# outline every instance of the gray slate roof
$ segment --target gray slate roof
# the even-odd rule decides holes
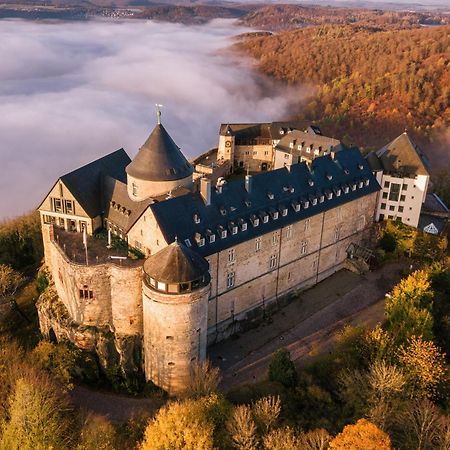
[[[405,132],[384,147],[377,151],[376,154],[383,168],[384,173],[404,176],[412,178],[418,175],[429,175],[424,158],[423,154],[418,147]]]
[[[246,192],[243,179],[230,182],[225,185],[221,193],[212,188],[211,205],[206,206],[200,194],[196,192],[150,205],[166,241],[171,244],[176,238],[183,243],[187,239],[199,254],[206,256],[236,245],[241,242],[277,229],[377,191],[380,187],[366,161],[357,149],[348,149],[337,153],[334,160],[329,156],[318,157],[312,163],[310,171],[305,163],[292,165],[291,170],[283,168],[253,176],[251,193]],[[312,199],[333,191],[332,199],[312,205]],[[252,226],[251,217],[261,217],[268,214],[269,218],[267,224],[260,220],[259,226]],[[196,237],[205,237],[205,244],[199,246]],[[215,234],[215,242],[209,243],[208,234]],[[222,239],[219,232],[227,229],[227,237]],[[351,185],[358,185],[361,180],[364,186],[352,190]],[[295,212],[294,206],[298,201],[301,205],[300,210]],[[343,192],[343,186],[350,186],[348,193]],[[232,230],[236,225],[238,229],[237,234],[232,234]],[[340,197],[335,194],[340,187],[342,191]],[[273,219],[275,210],[279,212],[277,219]],[[195,214],[200,219],[198,224],[194,219]],[[285,208],[287,213],[284,217],[281,212]],[[247,229],[243,230],[242,224],[247,223]],[[307,208],[305,201],[311,202]],[[308,184],[311,179],[314,185]]]
[[[257,139],[259,138],[277,140],[284,136],[288,131],[296,129],[304,129],[304,123],[297,121],[289,121],[287,122],[257,123],[237,124],[221,124],[219,131],[219,135],[233,135],[239,139]]]
[[[177,241],[173,243],[147,259],[144,264],[144,270],[146,274],[158,281],[169,283],[184,283],[194,281],[199,279],[208,273],[209,265],[207,261],[196,252]]]
[[[139,202],[131,200],[127,191],[127,184],[121,181],[108,176],[104,178],[103,192],[105,217],[126,232],[128,232],[133,225],[139,218],[151,202],[153,200],[149,199]]]
[[[286,152],[291,152],[290,144],[292,143],[295,151],[309,156],[314,155],[314,150],[319,149],[320,151],[319,156],[321,156],[325,153],[331,150],[341,148],[339,140],[310,132],[294,130],[282,137],[276,147],[276,149]],[[310,147],[312,149],[310,154],[306,153],[306,147]],[[302,145],[303,149],[299,151],[298,149],[298,145]]]
[[[92,218],[97,216],[104,211],[103,179],[107,176],[120,181],[126,184],[126,178],[125,167],[130,163],[130,159],[122,148],[114,152],[96,160],[65,175],[60,178],[77,200],[88,215]]]
[[[171,181],[185,178],[189,176],[193,173],[193,169],[178,147],[165,129],[162,124],[157,124],[152,132],[131,163],[126,169],[126,172],[133,177],[141,180],[152,181]]]

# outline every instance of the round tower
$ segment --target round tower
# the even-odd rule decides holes
[[[176,241],[164,249],[148,258],[144,264],[143,301],[144,328],[144,366],[146,379],[150,380],[173,395],[183,392],[190,382],[193,366],[206,358],[208,302],[210,287],[209,265],[205,259],[194,251]]]
[[[126,167],[128,196],[135,201],[141,201],[164,194],[181,186],[190,188],[192,185],[192,179],[193,169],[183,154],[158,119],[158,123],[146,141],[130,164]]]

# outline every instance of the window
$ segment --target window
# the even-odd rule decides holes
[[[234,287],[235,283],[235,273],[233,272],[231,272],[227,274],[227,288],[229,289],[233,287]]]
[[[405,201],[406,197],[405,195],[401,195],[400,197],[400,201],[403,202]]]
[[[388,197],[388,193],[387,192],[383,192],[382,197],[383,199],[387,199]]]
[[[61,199],[57,198],[53,198],[53,210],[56,212],[62,212],[62,203]]]
[[[269,262],[269,266],[271,270],[272,269],[276,267],[277,265],[278,256],[276,255],[271,255]]]
[[[190,239],[185,239],[185,244],[187,247],[191,247],[191,244]]]
[[[388,219],[392,220],[394,218],[393,215],[388,215]]]
[[[80,299],[92,299],[93,297],[93,291],[88,289],[89,288],[85,285],[82,289],[79,289],[79,295]]]
[[[272,245],[276,245],[278,242],[278,232],[273,232],[272,239]]]
[[[386,188],[388,188],[390,185],[389,181],[385,181],[384,186]]]
[[[134,183],[132,183],[132,194],[133,196],[137,196],[138,194],[138,188],[136,184]]]
[[[304,231],[308,231],[310,228],[310,219],[307,219],[305,220]]]
[[[392,183],[390,188],[389,199],[389,200],[394,201],[398,201],[400,192],[400,184],[394,183]]]
[[[235,249],[233,248],[228,251],[228,262],[234,262],[235,260]]]
[[[408,186],[407,184],[403,184],[402,189],[404,191],[406,191]]]
[[[300,254],[303,255],[305,255],[307,252],[308,245],[308,241],[305,240],[301,242],[300,250]]]
[[[290,225],[286,227],[285,235],[286,239],[290,239],[292,236],[292,225]]]
[[[398,210],[399,212],[403,212],[404,208],[403,206],[399,206]]]
[[[256,252],[260,251],[261,247],[261,241],[262,241],[261,237],[259,237],[255,239],[255,250]]]
[[[384,209],[382,210],[386,209],[386,203],[381,203],[380,208],[380,209]]]
[[[74,214],[74,202],[71,200],[65,200],[65,205],[66,213],[69,214]]]
[[[336,227],[335,230],[335,241],[338,241],[340,237],[340,227]]]

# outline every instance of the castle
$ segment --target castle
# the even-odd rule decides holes
[[[205,359],[208,345],[225,339],[294,292],[314,285],[344,267],[347,256],[370,239],[380,187],[368,163],[358,150],[346,148],[337,140],[324,137],[315,126],[303,132],[290,123],[221,125],[218,149],[189,162],[159,121],[132,161],[122,148],[59,178],[39,207],[42,223],[46,264],[54,285],[55,297],[39,299],[38,310],[42,334],[53,340],[68,339],[80,347],[97,353],[105,368],[113,361],[126,373],[142,369],[146,377],[172,394],[180,393],[189,382],[193,365]],[[248,175],[226,177],[241,166]],[[103,240],[97,233],[103,229]]]

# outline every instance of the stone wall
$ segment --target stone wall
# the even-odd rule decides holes
[[[144,315],[144,336],[145,370],[145,377],[172,394],[181,393],[189,383],[192,372],[192,367],[205,359],[207,343],[207,315],[209,286],[185,294],[173,295],[157,292],[144,284],[143,291]]]
[[[239,330],[239,321],[246,321],[257,315],[258,310],[262,311],[294,290],[304,289],[313,285],[343,268],[347,255],[346,251],[350,243],[365,244],[371,233],[377,193],[374,193],[294,224],[245,242],[208,257],[211,276],[211,294],[208,306],[208,343],[218,342]],[[234,286],[227,288],[227,276],[234,272]]]

